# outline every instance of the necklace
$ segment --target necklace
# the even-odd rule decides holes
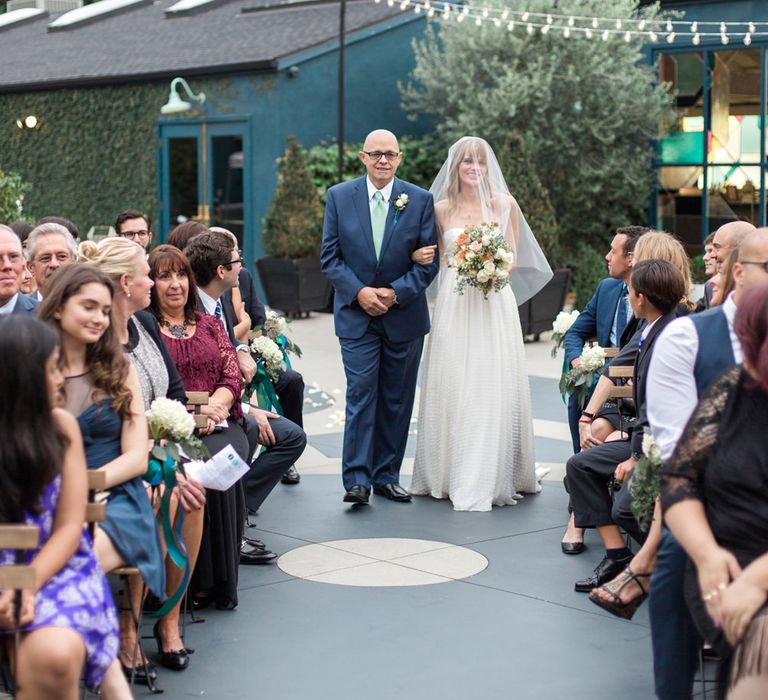
[[[172,325],[167,319],[162,319],[160,323],[162,326],[166,327],[173,338],[180,339],[188,338],[188,323],[185,318],[181,324]]]

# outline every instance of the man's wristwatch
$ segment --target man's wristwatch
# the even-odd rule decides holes
[[[240,352],[243,351],[249,353],[250,353],[250,351],[248,345],[241,343],[236,346],[236,352]]]
[[[593,419],[595,418],[595,414],[587,411],[585,410],[583,410],[581,414],[582,416],[586,416],[588,418]]]
[[[398,303],[397,295],[394,289],[392,289],[393,293],[393,305],[399,304]]]

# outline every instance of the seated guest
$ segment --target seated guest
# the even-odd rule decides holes
[[[36,286],[31,273],[26,265],[26,242],[30,232],[34,229],[34,225],[28,222],[19,220],[12,223],[9,226],[21,241],[25,263],[24,268],[20,276],[19,288],[21,293],[25,295],[29,295],[36,291]]]
[[[0,522],[6,524],[23,523],[40,529],[39,547],[24,553],[24,562],[35,567],[35,586],[22,594],[21,622],[23,634],[17,660],[18,698],[78,698],[81,672],[85,663],[85,685],[93,690],[100,686],[103,698],[124,700],[132,697],[116,658],[118,643],[116,614],[107,582],[96,561],[90,536],[84,526],[87,490],[85,457],[77,421],[58,406],[63,381],[59,366],[58,338],[48,326],[30,317],[14,316],[0,320],[0,387],[4,397],[14,397],[0,402],[0,424],[14,439],[5,441],[0,456]],[[0,591],[0,628],[14,628],[14,591]],[[16,564],[14,551],[0,551],[0,566]],[[73,597],[67,593],[73,588],[88,595]]]
[[[254,463],[249,474],[245,476],[246,502],[249,509],[257,510],[287,469],[303,451],[306,440],[303,430],[289,420],[251,405],[247,416],[250,426],[247,431],[253,449],[258,441],[267,448]],[[198,286],[199,308],[216,318],[226,331],[233,327],[232,310],[223,295],[237,285],[240,265],[239,252],[226,235],[217,231],[195,237],[187,246],[186,252]],[[274,560],[275,555],[258,547],[254,548],[244,540],[241,555],[241,563],[266,563]],[[246,346],[245,353],[255,366]]]
[[[137,372],[146,411],[156,398],[167,397],[186,404],[186,396],[182,382],[164,343],[156,319],[145,309],[150,305],[153,282],[149,276],[149,268],[143,248],[128,237],[102,239],[98,244],[86,240],[80,244],[79,254],[82,260],[93,263],[109,276],[115,287],[113,310],[115,331],[127,355]],[[182,526],[181,537],[189,557],[190,570],[194,569],[203,529],[205,492],[201,485],[193,479],[177,474],[177,488],[172,495],[171,518],[175,512],[178,492],[186,514]],[[175,606],[159,620],[155,628],[155,636],[160,639],[158,652],[161,665],[177,670],[183,670],[189,664],[189,657],[180,636],[179,617],[181,602],[181,597]],[[127,611],[121,619],[121,659],[127,667],[133,653],[135,641],[135,628]],[[182,582],[183,573],[168,556],[166,562],[166,589],[169,596],[175,594]],[[147,682],[146,675],[135,675],[135,682]],[[139,594],[140,586],[133,589]],[[137,597],[136,606],[142,602]]]
[[[242,380],[232,346],[221,324],[214,317],[196,312],[196,284],[186,256],[175,246],[160,245],[149,256],[150,275],[154,283],[151,294],[150,310],[159,323],[163,340],[187,390],[209,392],[209,404],[201,408],[208,421],[207,427],[201,431],[203,442],[213,455],[230,444],[244,461],[248,462],[251,454],[241,407]],[[206,490],[206,514],[198,560],[189,585],[198,608],[214,602],[221,610],[237,606],[238,564],[245,512],[242,485],[239,481],[225,491]]]
[[[292,368],[284,368],[278,371],[278,378],[274,385],[284,417],[303,429],[304,382],[302,375]],[[232,289],[232,305],[237,311],[236,292],[241,297],[246,315],[250,321],[248,332],[253,328],[261,328],[266,320],[266,309],[259,299],[252,276],[246,266],[241,264],[238,276],[238,286]],[[300,482],[300,475],[296,469],[295,465],[291,465],[280,480],[283,484],[293,485]],[[237,240],[233,233],[223,228],[213,227],[210,231],[220,231],[229,236],[237,248]],[[224,299],[226,312],[226,293]],[[238,337],[233,340],[243,340]]]
[[[48,279],[59,267],[77,261],[77,249],[76,242],[65,227],[57,223],[44,223],[35,227],[28,237],[26,252],[28,267],[34,278],[37,289],[33,297],[40,302],[44,297]]]
[[[135,242],[142,246],[145,252],[148,250],[152,240],[151,220],[148,214],[137,210],[127,210],[120,213],[117,217],[114,226],[117,236],[126,238]]]
[[[113,323],[114,287],[109,277],[91,264],[76,263],[62,268],[50,277],[45,299],[38,312],[39,318],[49,323],[58,331],[62,349],[62,370],[65,376],[66,409],[77,417],[83,437],[88,468],[101,470],[106,476],[106,488],[109,492],[106,521],[98,524],[94,538],[97,559],[105,573],[127,563],[138,568],[147,587],[161,600],[165,600],[165,579],[164,556],[152,507],[141,478],[147,470],[148,454],[148,431],[142,394],[136,371],[124,354]]]
[[[768,435],[765,428],[768,424],[768,284],[745,292],[739,304],[733,326],[743,351],[743,365],[728,369],[708,388],[686,426],[672,456],[663,468],[661,497],[665,521],[696,567],[697,577],[687,580],[686,595],[692,616],[703,638],[711,643],[721,655],[721,679],[728,681],[727,698],[760,698],[768,696],[768,608],[766,604],[768,541]],[[730,605],[728,621],[724,617],[723,603]]]
[[[663,460],[669,459],[700,397],[722,371],[742,361],[742,346],[733,330],[733,320],[738,306],[747,290],[768,283],[768,271],[764,268],[768,257],[768,229],[760,229],[747,234],[739,245],[738,258],[733,267],[735,290],[722,305],[697,314],[675,320],[660,336],[651,362],[647,386],[649,423]],[[649,600],[649,611],[653,646],[656,695],[663,700],[674,700],[691,695],[701,641],[683,599],[683,585],[688,557],[672,534],[665,528],[655,558]]]
[[[20,289],[20,283],[26,267],[22,251],[22,245],[20,240],[10,228],[0,224],[0,316],[13,314],[22,315],[29,315],[35,312],[37,305],[36,301],[25,296]]]
[[[647,323],[631,313],[620,339],[620,352],[605,367],[591,396],[578,421],[580,446],[583,451],[613,439],[625,438],[629,422],[636,418],[635,405],[630,401],[617,402],[609,400],[609,393],[615,381],[609,377],[609,366],[633,366],[637,355],[639,341]],[[687,296],[692,286],[688,257],[682,244],[669,233],[657,231],[647,231],[637,241],[633,250],[632,264],[644,260],[655,259],[669,261],[682,275],[686,293],[680,301],[679,313],[687,313],[693,306]],[[566,554],[579,554],[584,550],[583,530],[575,529],[572,515],[560,549]]]
[[[657,260],[645,260],[633,265],[630,287],[630,303],[636,316],[646,322],[639,342],[640,350],[634,365],[633,380],[633,399],[636,407],[637,415],[629,440],[618,440],[602,444],[573,456],[567,463],[566,467],[576,527],[597,527],[607,553],[589,578],[575,582],[575,590],[587,592],[613,578],[628,565],[632,557],[621,536],[620,525],[637,541],[642,542],[645,535],[640,529],[631,512],[631,501],[627,481],[641,452],[644,429],[647,427],[645,386],[648,366],[656,339],[665,326],[675,317],[677,307],[686,292],[684,280],[679,271],[669,262]],[[609,484],[613,480],[622,486],[612,502]]]

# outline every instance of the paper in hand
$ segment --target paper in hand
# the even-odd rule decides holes
[[[203,486],[212,490],[223,491],[227,490],[249,471],[248,465],[242,460],[231,445],[227,446],[206,461],[194,460],[185,464],[185,471],[187,475],[196,480]]]

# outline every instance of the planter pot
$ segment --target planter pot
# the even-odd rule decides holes
[[[519,314],[523,335],[534,335],[537,341],[540,333],[551,330],[553,322],[556,316],[563,308],[571,277],[571,271],[567,269],[555,270],[552,278],[536,295],[519,307]]]
[[[329,303],[332,287],[321,271],[319,258],[313,257],[294,259],[287,259],[272,257],[265,257],[256,261],[256,267],[264,289],[268,305],[287,314],[301,314],[324,309]]]

